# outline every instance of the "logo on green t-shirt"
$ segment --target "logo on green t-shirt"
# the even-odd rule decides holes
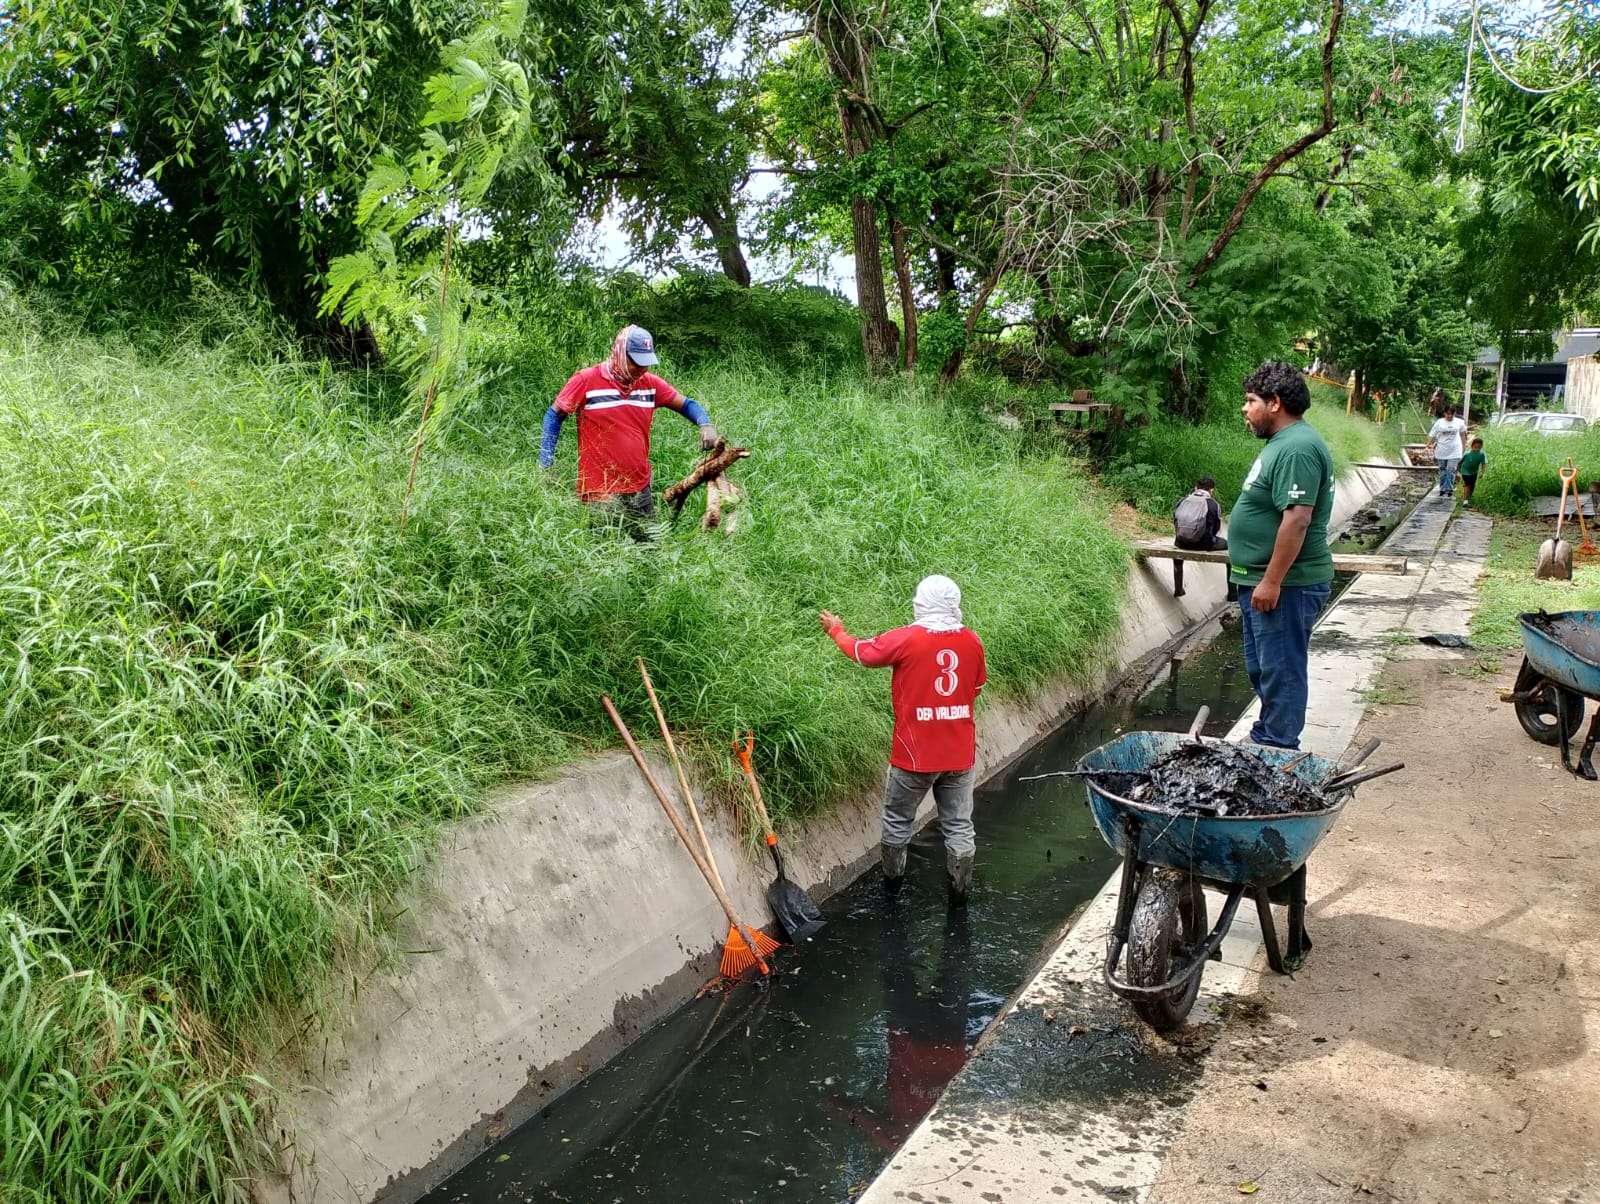
[[[1292,506],[1311,505],[1313,514],[1300,551],[1283,580],[1284,585],[1322,584],[1332,580],[1332,557],[1327,542],[1327,526],[1332,507],[1334,484],[1333,460],[1319,433],[1306,421],[1296,421],[1273,435],[1252,466],[1228,522],[1230,570],[1233,581],[1250,586],[1259,583],[1271,558],[1284,511]]]

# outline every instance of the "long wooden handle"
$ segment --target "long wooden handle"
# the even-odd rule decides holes
[[[642,657],[636,660],[676,775],[707,864],[719,887],[726,888],[716,864],[709,840],[706,835],[694,797],[690,788],[669,727],[666,721],[646,666]]]
[[[774,836],[773,828],[764,804],[751,759],[753,744],[753,733],[749,733],[742,744],[735,743],[735,751],[750,786],[756,812],[763,826],[765,835],[770,838]]]
[[[709,885],[732,925],[743,930],[743,924],[736,914],[725,891],[699,853],[676,811],[645,760],[625,722],[618,713],[608,696],[602,696],[602,704],[683,844]],[[754,940],[745,935],[751,949],[755,949]]]

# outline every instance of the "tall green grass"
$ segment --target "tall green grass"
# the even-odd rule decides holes
[[[0,1179],[12,1202],[245,1200],[269,1089],[250,1075],[264,1033],[313,1007],[329,963],[383,933],[386,909],[441,822],[478,807],[492,784],[543,772],[614,741],[597,701],[607,691],[644,731],[650,726],[632,658],[644,655],[686,744],[720,767],[733,732],[752,727],[775,812],[800,817],[880,773],[889,743],[888,679],[843,659],[815,624],[825,606],[863,634],[910,620],[908,598],[922,574],[945,571],[964,587],[966,615],[988,644],[993,692],[1017,695],[1056,675],[1089,673],[1115,634],[1127,561],[1077,463],[1038,455],[1025,437],[924,391],[871,388],[854,375],[780,373],[755,361],[682,373],[677,382],[707,403],[720,429],[755,452],[736,473],[749,495],[732,539],[684,521],[651,547],[616,538],[572,499],[574,432],[566,431],[553,488],[535,465],[539,421],[553,389],[579,361],[543,331],[500,332],[502,375],[425,458],[409,536],[396,536],[408,433],[381,381],[331,374],[225,325],[139,347],[46,330],[13,303],[0,317],[0,941]],[[696,457],[692,427],[663,414],[656,429],[659,477],[674,478]]]
[[[1487,463],[1473,494],[1473,508],[1510,517],[1528,517],[1530,501],[1535,497],[1560,495],[1560,467],[1570,456],[1577,471],[1576,487],[1586,494],[1591,480],[1600,479],[1600,428],[1593,428],[1580,435],[1547,435],[1510,428],[1487,426],[1473,430],[1484,438]]]
[[[1263,444],[1250,431],[1241,415],[1197,425],[1164,419],[1126,432],[1113,446],[1103,480],[1138,508],[1154,515],[1168,516],[1201,475],[1210,475],[1217,483],[1219,500],[1227,510],[1236,498]],[[1397,445],[1392,431],[1357,415],[1346,415],[1341,408],[1313,404],[1306,415],[1327,442],[1338,473],[1343,475],[1353,463],[1391,456]]]

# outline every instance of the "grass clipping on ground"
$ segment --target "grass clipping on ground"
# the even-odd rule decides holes
[[[247,1199],[265,1086],[246,1073],[274,1019],[312,1009],[329,962],[384,930],[383,910],[445,820],[476,808],[489,785],[538,773],[613,740],[597,702],[608,691],[632,722],[651,730],[633,658],[643,655],[686,743],[719,765],[735,731],[756,731],[759,768],[778,816],[803,814],[880,773],[889,747],[888,679],[843,659],[815,624],[825,606],[863,635],[910,621],[909,596],[924,573],[945,572],[962,584],[967,618],[988,644],[991,693],[1010,694],[1097,666],[1117,630],[1128,557],[1072,462],[1041,456],[976,412],[926,395],[740,367],[680,377],[729,437],[755,450],[738,475],[749,496],[737,538],[705,538],[693,517],[644,547],[602,528],[572,499],[573,432],[565,434],[554,488],[537,468],[538,424],[549,397],[489,391],[424,458],[409,536],[395,531],[412,423],[374,384],[295,362],[280,346],[241,351],[181,342],[146,350],[48,334],[14,309],[0,333],[0,677],[0,1061],[8,1091],[0,1115],[0,1177],[10,1201]],[[692,426],[664,413],[656,426],[658,476],[674,480],[698,454]]]

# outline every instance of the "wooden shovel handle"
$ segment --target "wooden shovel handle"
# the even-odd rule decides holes
[[[676,811],[645,760],[625,722],[618,713],[608,696],[601,696],[603,706],[681,841],[702,874],[732,926],[736,928],[755,957],[763,976],[770,972],[765,960],[759,955],[754,939],[748,928],[737,915],[724,889],[700,855]]]
[[[640,656],[637,663],[675,772],[706,861],[719,887],[726,889],[715,861],[709,840],[706,835],[694,797],[690,788],[671,733],[644,661]]]
[[[777,843],[769,816],[764,805],[758,782],[753,767],[751,756],[753,749],[753,732],[746,734],[743,743],[735,742],[734,750],[745,774],[751,790],[756,812],[763,826],[768,845]]]

